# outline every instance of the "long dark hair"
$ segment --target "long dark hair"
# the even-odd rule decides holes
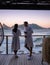
[[[16,24],[15,23],[14,28],[12,31],[16,33],[18,28],[18,24]]]

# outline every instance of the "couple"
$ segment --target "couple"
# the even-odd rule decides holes
[[[32,55],[32,51],[33,45],[32,35],[33,31],[32,32],[31,26],[30,28],[27,21],[25,21],[24,24],[25,32],[24,30],[25,36],[25,48],[27,48],[28,49],[30,53],[29,57],[33,56]],[[12,50],[14,51],[15,57],[19,57],[17,55],[17,52],[20,48],[20,44],[19,37],[21,34],[20,30],[18,28],[18,24],[16,24],[15,23],[14,28],[12,31],[13,35],[12,44]]]

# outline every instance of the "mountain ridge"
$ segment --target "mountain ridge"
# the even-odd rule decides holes
[[[3,29],[10,29],[10,27],[5,24],[3,24]]]
[[[29,24],[29,26],[33,29],[48,29],[43,27],[42,27],[36,24]],[[3,24],[3,28],[6,29],[13,29],[14,26],[12,26],[10,27],[5,24]],[[23,30],[24,29],[24,25],[22,24],[18,26],[20,30],[21,28]]]

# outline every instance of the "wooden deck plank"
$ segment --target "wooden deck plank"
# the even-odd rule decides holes
[[[6,60],[5,56],[2,55],[0,61],[1,65],[4,65]]]
[[[18,55],[18,58],[15,58],[14,55],[1,55],[0,53],[0,65],[43,65],[41,64],[42,54],[34,54],[32,55],[32,59],[30,60],[28,60],[28,54],[24,54]],[[46,63],[44,63],[44,65],[49,65]]]

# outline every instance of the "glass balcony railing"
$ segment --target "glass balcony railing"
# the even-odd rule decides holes
[[[1,46],[0,47],[0,53],[3,54],[13,54],[12,49],[11,51],[12,39],[12,35],[4,35],[4,40]],[[34,44],[33,49],[33,53],[40,53],[42,51],[42,47],[43,39],[48,36],[50,35],[32,35],[33,41],[33,46]],[[18,52],[18,54],[25,53],[29,53],[29,52],[24,46],[25,42],[24,44],[25,39],[23,34],[22,36],[21,34],[20,39],[20,48]]]

